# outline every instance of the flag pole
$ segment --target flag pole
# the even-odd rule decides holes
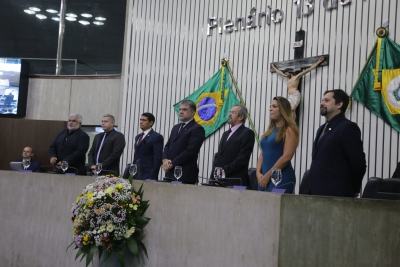
[[[225,58],[224,57],[221,61],[221,64],[223,67],[226,66],[229,72],[230,76],[232,80],[236,90],[236,94],[239,96],[240,102],[243,106],[246,106],[242,96],[242,94],[237,84],[236,80],[233,75],[233,73],[231,69],[229,64],[229,60]],[[253,122],[250,116],[250,115],[249,111],[247,116],[250,126],[252,129],[254,133],[259,147],[260,147],[260,142],[258,134],[255,129],[254,123]]]

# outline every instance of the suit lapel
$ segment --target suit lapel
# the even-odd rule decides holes
[[[234,139],[239,138],[240,133],[243,129],[244,127],[243,123],[231,136],[226,142],[226,140],[228,137],[230,133],[228,130],[226,133],[228,135],[226,135],[224,143],[222,147],[222,151],[221,152],[227,148],[225,147],[228,147],[230,143],[232,143]]]
[[[67,128],[66,135],[65,133],[64,138],[66,138],[65,142],[63,142],[64,146],[63,144],[62,150],[67,146],[68,146],[69,143],[71,143],[71,141],[75,139],[78,134],[78,132],[72,133],[74,134],[69,135],[69,131]],[[81,129],[78,129],[74,131],[78,131]]]
[[[135,141],[136,139],[135,143],[136,145],[134,145],[138,148],[145,142],[151,140],[153,132],[155,131],[153,130],[150,131],[150,132],[145,135],[139,145],[137,145],[137,141],[138,141],[139,137],[140,134],[136,136]]]
[[[177,128],[176,130],[176,134],[173,140],[174,141],[180,136],[186,132],[192,125],[194,125],[195,122],[194,119],[193,120],[186,124],[184,128],[179,131],[180,126],[179,124],[175,127]]]

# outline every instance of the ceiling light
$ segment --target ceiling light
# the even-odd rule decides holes
[[[85,20],[79,20],[79,24],[80,23],[83,25],[88,25],[91,23]]]
[[[104,21],[107,19],[103,17],[95,17],[95,19],[100,21]]]
[[[87,13],[82,13],[81,16],[83,17],[90,18],[93,16],[91,14]]]
[[[42,14],[36,14],[36,17],[40,19],[45,19],[48,17]]]
[[[71,13],[67,13],[66,15],[67,17],[71,17],[75,18],[78,16],[75,14]]]
[[[52,20],[59,21],[60,21],[59,17],[52,17]]]
[[[39,8],[35,7],[29,7],[29,9],[36,12],[40,12],[41,10]]]
[[[76,18],[72,17],[66,17],[65,19],[69,21],[76,21]]]
[[[45,10],[49,13],[56,13],[59,11],[52,9],[47,9]]]
[[[94,21],[93,24],[98,25],[104,25],[104,23],[99,21]]]
[[[25,9],[24,12],[31,15],[36,14],[36,12],[32,10],[28,9]]]

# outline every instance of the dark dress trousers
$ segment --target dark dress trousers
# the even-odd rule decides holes
[[[115,172],[115,175],[119,176],[120,172],[120,167],[119,169],[120,162],[120,158],[124,150],[125,146],[125,139],[123,134],[114,130],[112,130],[107,133],[106,137],[103,142],[99,157],[98,162],[102,164],[102,170],[109,170]],[[96,159],[104,133],[101,133],[96,135],[94,139],[88,155],[88,160],[89,166],[96,165]],[[109,173],[103,172],[107,175]]]
[[[142,140],[139,144],[137,144],[140,134],[135,137],[135,144],[134,159],[133,163],[137,164],[137,160],[140,160],[140,167],[141,175],[140,179],[145,180],[149,179],[156,180],[162,163],[163,147],[164,143],[164,139],[162,135],[158,133],[153,130],[151,130]]]
[[[77,169],[79,175],[86,175],[85,164],[86,157],[86,153],[89,147],[89,136],[83,131],[80,128],[70,133],[68,129],[61,131],[57,136],[53,142],[49,147],[48,158],[55,157],[57,158],[57,163],[61,161],[68,161],[69,166]],[[73,169],[69,168],[66,172],[73,173],[77,172]]]
[[[242,185],[247,186],[249,185],[248,167],[250,159],[254,146],[255,140],[255,136],[253,131],[243,125],[241,125],[231,136],[226,142],[227,138],[231,132],[230,130],[225,132],[222,137],[220,141],[217,154],[215,156],[212,170],[211,177],[213,177],[213,172],[215,167],[221,167],[224,169],[226,178],[242,178]]]
[[[172,129],[167,143],[164,148],[163,159],[168,159],[172,160],[173,168],[166,173],[166,177],[174,178],[174,166],[182,166],[182,176],[179,180],[185,183],[195,184],[198,180],[198,173],[199,171],[197,161],[199,152],[205,138],[205,133],[204,128],[193,120],[192,119],[184,128],[179,131],[181,124],[175,125]]]
[[[313,146],[312,157],[312,161],[310,169],[310,194],[315,195],[350,197],[354,197],[355,194],[360,192],[361,183],[366,170],[366,161],[361,138],[361,132],[357,124],[345,118],[344,114],[340,113],[332,118],[329,122],[328,126],[324,134],[319,141],[318,140],[323,130],[325,124],[318,129]]]

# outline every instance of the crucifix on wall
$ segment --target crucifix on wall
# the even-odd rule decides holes
[[[304,30],[299,30],[301,31],[296,32],[294,48],[295,50],[295,59],[286,61],[278,62],[274,62],[270,64],[270,70],[272,73],[275,72],[288,79],[287,83],[288,95],[288,99],[292,107],[292,112],[294,119],[296,119],[297,107],[300,102],[301,96],[300,92],[301,78],[309,72],[318,67],[328,65],[329,59],[329,55],[316,56],[307,58],[303,58],[304,50],[304,38],[305,34]]]

